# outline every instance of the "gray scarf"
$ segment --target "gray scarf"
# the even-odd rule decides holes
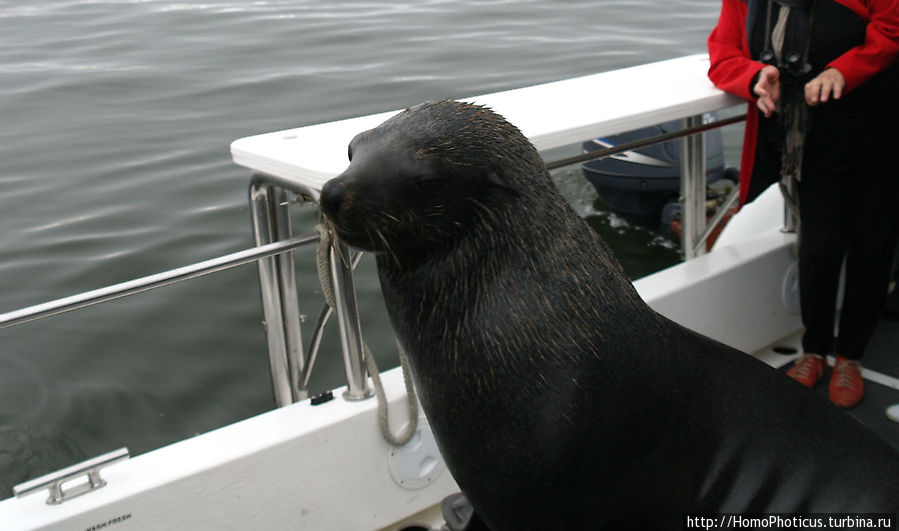
[[[798,184],[801,180],[804,138],[808,119],[808,108],[802,90],[782,90],[776,111],[779,119],[785,130],[784,146],[782,146],[780,180],[779,185],[787,206],[797,222],[799,214],[798,191]],[[778,64],[783,64],[783,49],[788,19],[793,8],[802,2],[791,2],[776,0],[781,5],[776,23],[771,33],[771,42]],[[806,46],[804,61],[807,57],[808,51]]]

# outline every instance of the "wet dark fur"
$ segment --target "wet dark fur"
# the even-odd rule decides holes
[[[419,104],[352,140],[350,167],[322,189],[321,208],[348,244],[376,253],[385,301],[398,336],[407,351],[421,401],[450,470],[485,522],[494,530],[630,528],[681,529],[684,512],[896,511],[899,507],[899,459],[894,451],[845,413],[753,358],[685,329],[651,310],[640,298],[606,246],[558,193],[535,149],[518,130],[487,109],[456,102]]]

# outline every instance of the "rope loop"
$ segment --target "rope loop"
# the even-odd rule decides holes
[[[407,410],[409,421],[400,434],[393,434],[390,429],[389,422],[389,414],[386,396],[375,359],[367,344],[363,340],[362,345],[364,361],[366,369],[371,377],[377,399],[377,413],[379,429],[384,440],[389,444],[396,447],[403,446],[411,440],[417,430],[419,417],[418,404],[413,385],[405,351],[397,341],[397,347],[407,395]],[[327,222],[323,220],[317,227],[321,237],[316,254],[316,264],[324,298],[327,304],[336,312],[330,262],[330,252],[336,240]]]

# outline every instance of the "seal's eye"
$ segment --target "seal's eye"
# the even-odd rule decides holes
[[[420,178],[414,182],[414,188],[419,195],[426,197],[437,195],[441,191],[442,185],[442,180],[435,178]]]

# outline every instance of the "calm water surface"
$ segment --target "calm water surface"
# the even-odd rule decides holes
[[[253,134],[403,107],[429,99],[464,97],[705,51],[705,39],[717,17],[718,0],[475,1],[459,0],[310,2],[301,0],[177,2],[158,0],[0,0],[0,313],[252,246],[246,194],[249,173],[231,163],[228,148],[231,140]],[[0,499],[9,496],[11,485],[124,445],[135,454],[271,409],[272,403],[255,266],[246,267],[0,332]],[[603,212],[577,169],[555,175],[564,191],[608,238],[622,241],[620,253],[634,277],[677,259],[676,253],[653,233]],[[358,279],[363,331],[385,367],[392,363],[392,338],[382,310],[372,262],[366,260]],[[327,355],[338,343],[332,329],[312,381],[314,391],[342,384],[341,364]],[[304,312],[315,317],[321,304],[311,267],[300,269]]]

